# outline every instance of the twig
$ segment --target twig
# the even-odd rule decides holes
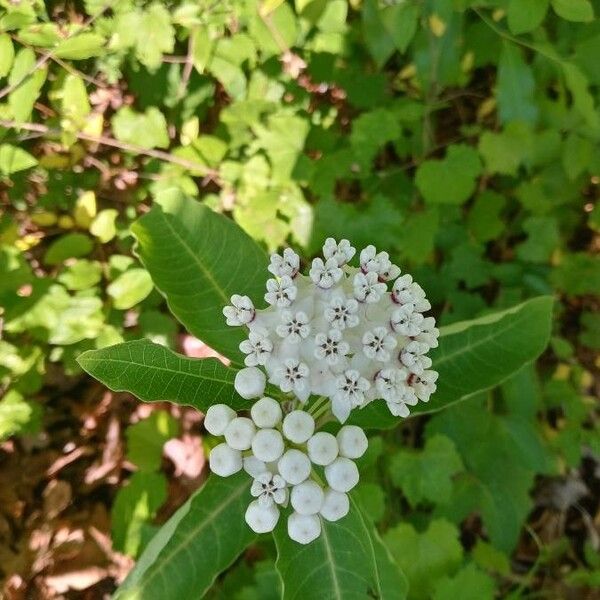
[[[187,87],[190,79],[193,68],[194,44],[194,32],[191,32],[188,41],[188,48],[181,79],[177,94],[178,99],[182,98],[185,93]]]
[[[199,172],[203,176],[212,180],[218,180],[218,170],[209,168],[205,165],[176,156],[164,151],[153,149],[149,149],[138,145],[120,141],[107,136],[94,136],[81,132],[74,132],[76,138],[85,141],[119,149],[134,154],[141,155],[178,165],[190,170]],[[33,123],[22,123],[10,120],[6,120],[0,119],[0,126],[5,128],[14,129],[21,129],[51,136],[59,136],[63,132],[57,128],[51,128],[41,124]]]

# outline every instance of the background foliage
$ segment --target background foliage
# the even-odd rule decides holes
[[[175,188],[233,219],[269,251],[289,243],[309,258],[329,235],[383,248],[424,286],[442,325],[482,315],[541,294],[557,296],[552,344],[536,367],[528,366],[495,390],[436,415],[419,417],[373,439],[360,494],[365,508],[408,577],[412,598],[528,598],[542,590],[549,598],[590,592],[600,581],[597,526],[599,517],[598,348],[600,133],[599,93],[600,2],[585,0],[409,0],[394,2],[331,0],[189,2],[0,0],[0,319],[0,434],[2,445],[2,570],[7,594],[22,590],[50,597],[88,588],[95,598],[113,588],[165,519],[202,480],[202,448],[212,444],[193,415],[170,408],[139,409],[129,397],[106,393],[84,376],[74,359],[83,351],[141,337],[190,353],[190,340],[168,314],[146,271],[132,253],[131,222],[149,209],[157,194]],[[254,545],[209,592],[210,598],[279,598],[271,544]],[[187,473],[173,447],[196,453],[198,469]],[[23,479],[21,463],[31,467],[31,476]]]

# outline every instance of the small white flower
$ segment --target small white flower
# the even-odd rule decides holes
[[[348,514],[350,506],[349,499],[347,494],[331,489],[327,489],[324,494],[324,498],[320,513],[323,518],[334,523]]]
[[[313,541],[319,537],[321,533],[321,523],[319,517],[315,515],[302,515],[296,512],[288,517],[288,534],[291,539],[301,544],[305,545]]]
[[[393,311],[390,321],[390,325],[395,332],[401,335],[409,337],[414,337],[421,333],[425,320],[422,314],[414,310],[414,305],[410,304],[405,304]]]
[[[291,485],[297,485],[303,482],[309,477],[312,467],[311,462],[307,455],[296,449],[290,449],[285,452],[283,456],[279,460],[277,466],[280,475]]]
[[[414,378],[409,380],[411,386],[414,390],[418,399],[424,402],[428,402],[431,395],[437,390],[436,382],[439,374],[435,371],[429,370],[424,370],[422,374],[414,376]]]
[[[261,507],[268,507],[274,504],[283,504],[287,499],[286,481],[279,475],[266,471],[257,476],[254,480],[251,487],[251,492],[252,496],[256,497],[258,502]]]
[[[331,329],[327,334],[323,333],[318,333],[315,337],[315,343],[314,356],[319,360],[324,360],[330,365],[335,365],[350,352],[350,348],[349,344],[342,340],[342,332],[338,329]]]
[[[316,433],[308,440],[307,445],[308,456],[313,463],[318,465],[325,466],[334,461],[338,455],[338,442],[335,436],[330,433],[321,431]]]
[[[333,328],[343,330],[346,328],[352,328],[357,326],[360,320],[357,314],[358,308],[358,303],[355,299],[336,296],[330,300],[329,305],[325,308],[324,315],[325,319],[330,323]]]
[[[312,261],[312,265],[309,274],[311,279],[316,286],[322,289],[328,289],[339,282],[343,275],[343,271],[338,265],[336,259],[332,258],[328,259],[325,264],[321,258],[316,258]]]
[[[380,397],[389,402],[398,402],[406,391],[408,374],[405,369],[387,368],[378,372],[375,379],[375,385]]]
[[[218,436],[223,435],[225,429],[230,422],[237,416],[235,411],[227,405],[221,404],[216,404],[209,407],[205,415],[204,421],[204,425],[207,431],[213,435]]]
[[[241,397],[245,399],[250,399],[258,397],[263,394],[266,384],[266,376],[261,370],[256,367],[247,367],[237,372],[234,382],[234,388]]]
[[[307,412],[299,410],[295,410],[286,415],[283,421],[283,433],[286,438],[296,444],[303,444],[314,434],[315,424],[313,417]]]
[[[251,502],[246,511],[245,516],[246,522],[255,533],[268,533],[272,531],[277,524],[279,517],[279,509],[273,504],[269,506],[263,506],[256,500]]]
[[[358,459],[365,453],[368,447],[368,440],[364,432],[360,427],[353,425],[346,425],[341,428],[336,436],[339,448],[339,454],[344,457],[351,459]]]
[[[306,314],[302,311],[295,312],[295,314],[289,311],[284,311],[282,314],[282,320],[281,324],[277,326],[276,331],[279,336],[292,343],[297,343],[308,337],[311,329],[309,320]]]
[[[428,363],[430,367],[430,360],[423,355],[429,350],[426,345],[416,341],[411,341],[403,348],[400,354],[400,361],[412,372],[419,375],[423,372]]]
[[[426,295],[421,286],[414,282],[412,278],[408,273],[403,276],[398,278],[394,283],[392,290],[392,300],[398,304],[412,304],[416,312],[424,312],[431,309],[431,305],[426,299]]]
[[[360,258],[361,269],[363,273],[373,272],[376,273],[380,281],[389,281],[394,279],[400,275],[400,270],[397,266],[392,264],[390,260],[388,252],[381,252],[377,253],[376,249],[372,244],[361,251]]]
[[[285,308],[290,306],[297,296],[297,288],[290,276],[284,276],[279,279],[269,279],[266,284],[267,292],[264,297],[269,304],[281,308]]]
[[[225,441],[230,447],[241,451],[250,449],[256,430],[254,423],[249,419],[245,417],[235,417],[227,426],[224,432]]]
[[[387,363],[390,359],[390,351],[396,347],[397,342],[394,336],[390,334],[385,327],[377,327],[372,330],[365,332],[362,339],[363,348],[363,352],[369,359]]]
[[[426,344],[430,348],[434,348],[438,347],[439,329],[435,325],[435,319],[432,317],[427,317],[423,319],[420,333],[415,337],[416,341]]]
[[[311,480],[307,480],[293,487],[291,492],[290,499],[291,505],[297,513],[304,515],[313,515],[318,513],[321,509],[323,502],[324,496],[322,488],[315,482]]]
[[[270,356],[273,349],[273,344],[269,338],[267,332],[263,329],[249,331],[249,338],[241,342],[239,346],[240,350],[247,355],[243,363],[250,367],[255,367],[259,365],[264,365]]]
[[[294,251],[289,248],[286,248],[283,253],[283,257],[277,254],[272,254],[270,258],[270,264],[267,269],[276,276],[281,277],[287,276],[293,279],[298,274],[300,263],[299,256]]]
[[[282,412],[280,403],[269,397],[263,397],[251,406],[251,417],[257,427],[264,428],[274,428],[277,424],[281,422],[282,416]]]
[[[325,467],[325,476],[328,483],[331,488],[339,492],[348,492],[356,486],[359,480],[359,473],[355,463],[350,459],[343,457],[339,457],[332,463]]]
[[[243,466],[241,452],[232,448],[226,443],[221,443],[212,449],[209,456],[209,462],[210,470],[217,475],[223,477],[227,477],[236,473],[241,470]]]
[[[256,458],[267,463],[273,462],[279,459],[282,455],[284,451],[284,442],[280,432],[274,429],[260,429],[254,436],[251,444],[252,452]]]
[[[285,393],[294,392],[299,399],[304,402],[307,400],[310,394],[309,379],[310,371],[306,364],[295,359],[286,359],[283,364],[279,369],[277,378],[281,390]]]
[[[370,385],[369,381],[360,375],[359,371],[352,369],[348,369],[336,379],[336,391],[333,396],[332,401],[332,410],[335,416],[342,422],[346,420],[352,408],[360,406],[365,402],[365,392],[369,389]]]
[[[231,297],[231,306],[225,306],[222,311],[226,319],[227,325],[234,326],[238,326],[250,323],[255,318],[255,309],[253,304],[249,297],[236,294]]]
[[[372,303],[378,302],[386,291],[386,284],[378,281],[377,273],[371,271],[371,272],[364,273],[360,272],[355,274],[353,282],[354,295],[357,300],[361,302]]]
[[[348,263],[352,258],[356,252],[356,249],[350,245],[350,243],[347,239],[343,239],[338,243],[332,237],[326,239],[323,249],[323,254],[326,260],[335,259],[338,266],[342,266]]]

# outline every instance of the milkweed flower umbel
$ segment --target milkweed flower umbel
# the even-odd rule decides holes
[[[433,318],[422,315],[431,308],[422,288],[392,263],[387,252],[378,252],[374,246],[367,246],[357,256],[357,267],[349,264],[357,253],[347,240],[326,239],[322,258],[314,258],[305,276],[300,271],[300,257],[290,249],[271,256],[265,297],[268,308],[258,310],[249,297],[235,294],[223,311],[228,325],[246,327],[249,336],[240,345],[246,367],[237,372],[233,386],[243,399],[256,399],[249,412],[239,414],[226,405],[213,405],[207,411],[204,423],[208,432],[223,439],[209,454],[210,469],[218,476],[227,477],[244,470],[252,480],[245,520],[257,534],[272,531],[279,522],[281,510],[288,510],[287,534],[298,543],[307,544],[320,537],[324,521],[336,521],[345,517],[350,509],[349,492],[358,484],[360,475],[356,462],[367,450],[368,440],[360,426],[344,424],[352,412],[378,400],[386,403],[392,415],[405,418],[419,401],[427,402],[436,389],[437,374],[427,353],[436,346],[439,333]],[[320,425],[332,418],[340,423],[336,428],[320,431]],[[268,382],[276,392],[264,395]]]

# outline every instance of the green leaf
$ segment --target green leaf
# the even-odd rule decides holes
[[[102,266],[99,262],[82,259],[70,264],[60,275],[58,279],[68,290],[83,290],[91,288],[101,281],[102,275]]]
[[[37,159],[27,152],[19,147],[8,144],[0,144],[0,174],[7,176],[19,171],[28,169],[38,164]]]
[[[145,269],[139,268],[134,268],[126,271],[122,274],[109,285],[106,290],[107,294],[112,298],[114,307],[120,310],[126,310],[134,306],[143,300],[149,295],[153,288],[153,284],[149,273]]]
[[[308,545],[302,545],[290,539],[287,533],[286,519],[281,518],[274,532],[278,552],[277,567],[283,582],[283,600],[298,598],[305,600],[318,600],[324,598],[340,600],[357,600],[371,597],[398,600],[406,597],[407,586],[404,577],[381,542],[373,525],[368,522],[355,500],[351,497],[350,513],[338,522],[321,521],[322,527],[321,536]]]
[[[480,570],[473,564],[469,564],[458,572],[454,577],[444,577],[435,587],[435,591],[433,595],[433,600],[455,600],[459,598],[462,600],[494,600],[495,596],[495,584],[493,578]]]
[[[427,202],[433,204],[461,204],[469,198],[475,189],[477,177],[481,174],[481,164],[477,150],[465,145],[453,145],[448,148],[446,158],[439,160],[428,160],[423,162],[416,171],[415,184]]]
[[[244,520],[244,514],[251,497],[249,492],[250,480],[245,472],[228,478],[221,478],[211,475],[206,484],[181,507],[151,540],[132,571],[114,596],[116,600],[163,600],[171,598],[201,598],[212,584],[217,575],[228,567],[256,537]]]
[[[516,35],[526,33],[535,29],[541,24],[546,15],[549,3],[549,0],[510,0],[508,6],[507,14],[509,30]]]
[[[538,108],[534,100],[535,82],[531,68],[524,62],[520,48],[511,42],[504,42],[498,65],[497,86],[496,93],[500,122],[505,123],[512,121],[522,121],[526,123],[536,123],[538,115]]]
[[[93,245],[88,235],[80,233],[70,233],[62,236],[50,245],[44,257],[44,262],[49,265],[57,265],[69,258],[78,258],[88,254],[93,250]]]
[[[104,37],[96,33],[86,32],[82,32],[60,42],[58,46],[54,49],[54,55],[61,59],[80,60],[84,60],[93,57],[100,56],[103,52],[103,48],[105,41]]]
[[[486,242],[498,238],[505,229],[505,224],[501,214],[506,204],[505,197],[491,190],[486,190],[476,197],[476,199],[470,210],[467,221],[469,229],[479,242]]]
[[[420,600],[430,598],[436,583],[443,577],[456,571],[462,559],[463,550],[459,540],[459,532],[455,526],[444,520],[434,520],[429,525],[428,529],[421,533],[417,532],[413,526],[407,523],[402,523],[391,529],[384,535],[384,540],[390,551],[408,578],[409,584],[409,599]]]
[[[594,98],[589,89],[589,83],[586,77],[580,69],[574,64],[563,62],[562,66],[565,77],[566,84],[573,97],[573,107],[581,116],[590,128],[596,133],[600,128],[600,117],[596,108]]]
[[[155,411],[149,417],[129,426],[126,431],[127,443],[127,458],[142,471],[150,472],[158,470],[160,467],[164,443],[177,435],[178,423],[170,414],[164,411]]]
[[[584,253],[573,253],[565,255],[562,259],[561,262],[551,275],[551,280],[555,286],[569,296],[583,295],[588,294],[596,295],[600,294],[600,270],[598,267],[598,258]]]
[[[519,122],[511,122],[505,127],[504,131],[497,133],[486,131],[481,135],[478,148],[486,164],[486,171],[490,173],[498,173],[515,176],[520,165],[526,164],[532,152],[532,137],[530,128]]]
[[[586,138],[573,133],[566,138],[562,158],[562,163],[566,173],[570,180],[574,180],[589,167],[592,161],[595,148],[593,142]]]
[[[36,57],[34,51],[28,48],[22,48],[16,55],[8,80],[9,86],[14,87],[8,98],[8,103],[14,120],[21,122],[25,122],[29,120],[34,105],[38,98],[41,89],[46,79],[47,71],[47,67],[42,67],[34,68],[36,63]]]
[[[517,254],[520,259],[532,262],[539,263],[549,262],[550,258],[560,241],[560,237],[558,223],[556,217],[541,217],[533,216],[526,219],[523,224],[523,229],[528,233],[528,239],[517,246]]]
[[[193,406],[204,413],[213,403],[225,403],[237,409],[247,408],[252,404],[238,396],[234,389],[235,372],[216,359],[192,359],[177,354],[165,347],[146,340],[138,340],[115,345],[110,347],[85,352],[78,357],[78,362],[84,370],[114,391],[128,391],[144,401],[168,401],[183,405]]]
[[[191,199],[185,197],[177,191],[161,193],[150,212],[133,224],[132,231],[138,242],[137,249],[140,258],[152,277],[155,285],[165,296],[172,312],[191,333],[222,354],[234,360],[242,362],[238,345],[246,337],[240,329],[227,327],[222,311],[223,306],[228,305],[232,294],[248,295],[256,302],[263,297],[265,281],[267,277],[267,257],[260,247],[233,222]]]
[[[116,229],[115,222],[119,212],[115,209],[104,209],[98,213],[90,225],[89,230],[91,234],[98,238],[101,243],[106,243],[113,239],[116,234]]]
[[[504,311],[495,312],[473,320],[456,323],[441,329],[439,347],[431,352],[433,368],[439,372],[437,390],[428,403],[420,403],[412,409],[412,413],[422,413],[436,411],[498,385],[524,365],[536,359],[546,347],[550,336],[553,301],[552,297],[542,296],[527,301]],[[350,421],[365,427],[377,428],[397,425],[399,420],[391,416],[384,401],[376,401],[351,414]],[[503,360],[497,360],[500,352]]]
[[[0,441],[16,434],[22,434],[28,432],[32,433],[39,428],[41,420],[41,407],[31,402],[26,401],[20,393],[15,390],[9,390],[0,401]]]
[[[173,52],[175,41],[175,33],[171,21],[171,15],[165,6],[158,2],[154,2],[150,7],[144,8],[135,23],[135,39],[136,55],[140,62],[152,71],[160,67],[163,53]]]
[[[589,0],[551,0],[554,11],[561,17],[569,21],[582,22],[591,22],[594,18],[594,12],[592,4]]]
[[[11,37],[6,33],[2,33],[0,36],[0,78],[5,77],[8,75],[12,66],[14,58],[14,48]]]
[[[416,451],[401,450],[395,453],[390,464],[390,476],[395,485],[402,489],[409,502],[413,507],[425,500],[434,503],[444,503],[448,502],[452,486],[452,477],[464,467],[452,441],[445,436],[437,435],[427,439],[425,447],[422,451]]]
[[[155,107],[148,107],[144,113],[137,113],[127,106],[120,109],[112,118],[112,125],[115,136],[119,141],[137,145],[146,148],[167,148],[169,145],[169,139],[167,129],[167,124],[164,115]]]
[[[135,472],[125,486],[119,489],[114,502],[111,513],[111,527],[113,548],[118,551],[136,557],[149,540],[146,538],[149,531],[148,524],[155,516],[157,511],[167,498],[167,482],[165,477],[162,473]]]

